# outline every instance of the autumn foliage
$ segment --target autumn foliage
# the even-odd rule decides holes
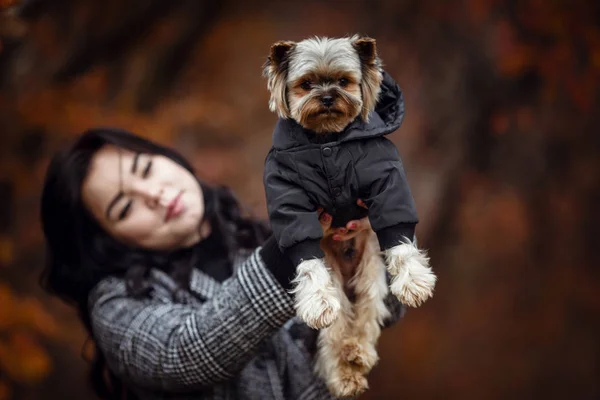
[[[313,34],[340,35],[357,32],[375,37],[387,70],[399,81],[405,93],[408,113],[401,129],[390,137],[400,148],[420,214],[419,239],[429,251],[440,281],[435,296],[425,307],[408,312],[403,322],[384,332],[380,347],[382,359],[370,378],[371,389],[363,399],[474,399],[559,398],[590,399],[599,397],[600,253],[597,241],[600,236],[600,113],[600,4],[594,1],[490,0],[433,1],[263,2],[181,0],[166,2],[150,0],[94,0],[34,1],[0,0],[0,105],[0,400],[65,397],[92,398],[85,379],[87,365],[80,355],[86,336],[72,309],[40,291],[37,281],[44,255],[38,216],[39,191],[49,156],[66,139],[93,125],[117,125],[176,148],[191,160],[205,180],[229,184],[256,214],[266,217],[261,171],[276,117],[268,111],[266,84],[259,71],[271,43],[281,39],[298,40]]]

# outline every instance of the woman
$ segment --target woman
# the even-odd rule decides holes
[[[227,188],[206,186],[196,178],[190,165],[177,153],[125,131],[113,129],[93,129],[86,132],[52,159],[48,169],[42,196],[41,217],[48,253],[42,281],[45,288],[75,306],[97,349],[92,371],[93,388],[102,398],[245,399],[330,399],[323,384],[312,374],[311,365],[316,333],[294,317],[293,300],[288,291],[295,271],[291,262],[282,255],[269,231],[260,221],[244,216],[236,199]],[[367,219],[348,222],[354,229],[335,232],[329,228],[331,216],[321,215],[324,233],[345,241],[369,226]],[[392,313],[391,323],[400,318],[403,307],[390,295],[388,305]]]

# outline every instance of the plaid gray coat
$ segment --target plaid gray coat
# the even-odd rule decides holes
[[[315,332],[295,318],[292,298],[273,277],[261,259],[258,249],[242,262],[237,263],[232,277],[220,283],[201,271],[194,270],[191,280],[191,291],[178,291],[175,282],[163,271],[153,270],[150,277],[154,291],[148,299],[135,299],[127,296],[124,279],[111,277],[100,282],[90,294],[90,312],[95,339],[111,370],[142,399],[173,399],[310,400],[332,399],[321,380],[312,373],[313,353],[307,343],[314,339]],[[391,323],[400,318],[404,308],[390,294],[388,304],[393,315]]]

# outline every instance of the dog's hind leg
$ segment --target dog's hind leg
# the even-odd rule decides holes
[[[365,374],[370,371],[379,359],[376,348],[384,320],[390,316],[389,311],[385,305],[384,300],[389,291],[385,274],[385,265],[379,254],[379,247],[376,236],[372,231],[366,233],[367,237],[361,259],[357,269],[349,284],[355,295],[355,300],[353,305],[354,317],[352,333],[343,345],[342,352],[347,361],[353,364]]]
[[[347,360],[344,353],[346,343],[350,340],[353,331],[354,315],[352,303],[343,293],[342,283],[339,279],[335,279],[335,283],[341,294],[341,309],[338,317],[332,325],[319,332],[315,369],[316,374],[322,378],[333,395],[340,398],[357,396],[368,388],[368,383],[362,371],[356,364]]]
[[[378,361],[376,346],[381,330],[381,323],[390,315],[383,301],[388,291],[385,276],[385,266],[379,254],[379,248],[375,234],[371,231],[365,231],[351,241],[323,246],[328,260],[334,272],[334,284],[340,293],[341,311],[338,319],[329,327],[321,331],[319,335],[317,358],[315,367],[318,375],[323,377],[331,392],[338,397],[346,397],[357,396],[368,388],[368,382],[365,376]]]

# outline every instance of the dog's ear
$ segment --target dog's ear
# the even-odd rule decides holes
[[[296,45],[296,43],[292,41],[281,41],[274,43],[271,47],[271,51],[268,60],[272,63],[276,65],[281,65],[286,58],[286,56],[292,48],[293,49]]]
[[[377,56],[376,43],[375,39],[367,37],[362,37],[357,39],[352,43],[357,52],[359,56],[362,63],[372,63]]]
[[[361,116],[365,122],[368,122],[369,113],[374,110],[379,96],[381,83],[383,79],[381,61],[377,54],[375,39],[367,37],[361,37],[353,40],[353,45],[359,57],[361,64],[362,73],[361,92],[363,104]]]
[[[287,100],[287,81],[289,58],[290,53],[297,43],[290,41],[280,41],[272,45],[269,57],[263,67],[263,76],[267,78],[267,86],[270,93],[269,107],[272,112],[276,112],[281,118],[289,118],[291,117]]]

